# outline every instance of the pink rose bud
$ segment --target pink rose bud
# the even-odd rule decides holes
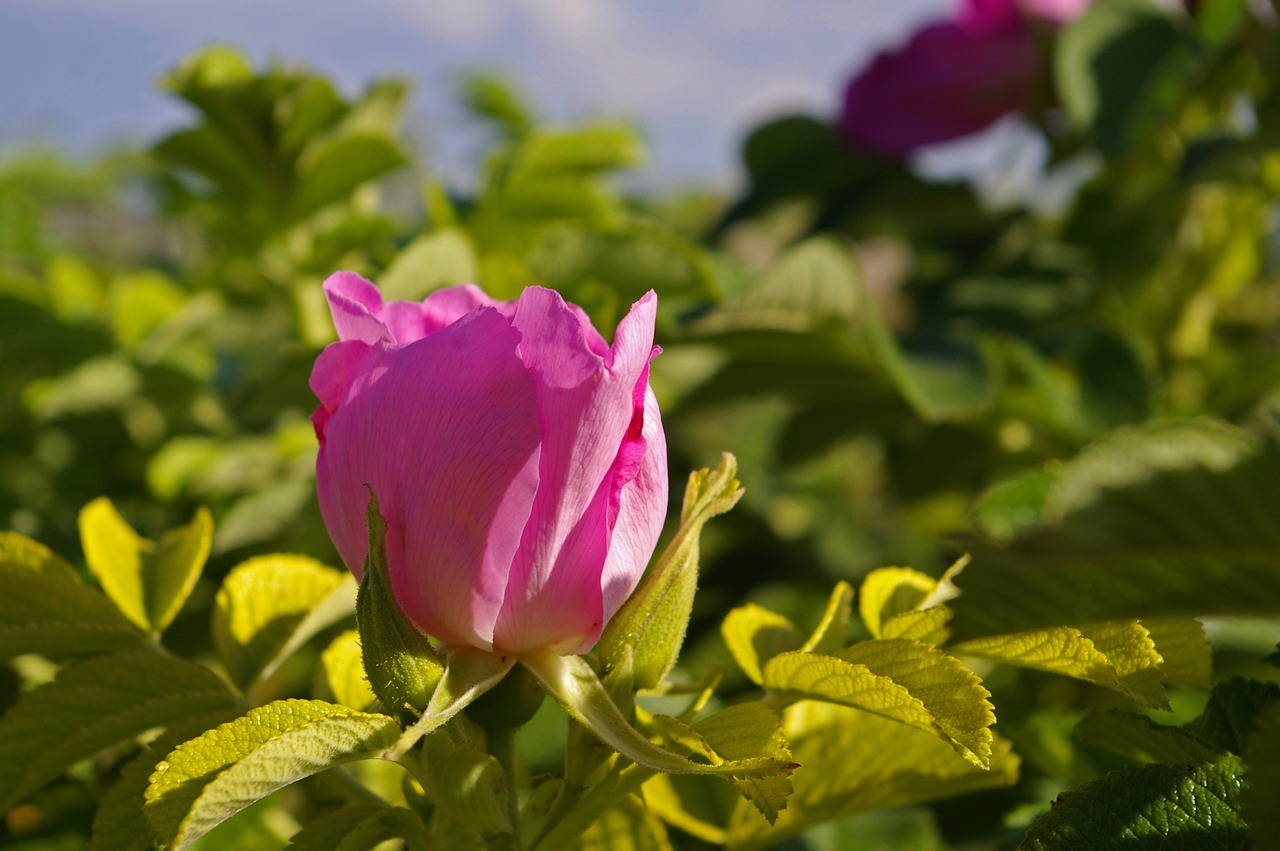
[[[551,290],[530,286],[515,302],[495,302],[472,284],[434,292],[420,303],[384,303],[375,285],[352,273],[338,272],[323,285],[340,339],[319,355],[309,382],[321,403],[312,416],[320,443],[317,470],[319,505],[328,530],[347,567],[360,577],[368,544],[365,514],[371,486],[386,523],[386,554],[392,589],[403,611],[425,632],[445,643],[510,654],[548,647],[563,655],[587,651],[639,581],[663,527],[668,495],[666,444],[655,397],[648,383],[649,361],[660,351],[653,343],[657,298],[651,291],[638,301],[619,324],[610,347],[582,311]]]

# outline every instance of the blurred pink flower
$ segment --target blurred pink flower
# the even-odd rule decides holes
[[[1005,114],[1023,110],[1034,97],[1043,62],[1029,18],[1057,25],[1081,14],[1091,0],[961,0],[950,20],[923,26],[900,48],[878,54],[866,68],[853,78],[846,89],[839,129],[847,140],[863,150],[900,157],[921,146],[952,140],[981,130]]]
[[[548,647],[560,653],[583,653],[595,643],[604,625],[634,590],[655,547],[667,508],[666,444],[655,397],[648,383],[649,362],[660,350],[653,345],[656,299],[652,291],[638,301],[618,326],[612,347],[605,342],[581,309],[549,290],[531,286],[514,302],[496,302],[472,285],[437,291],[420,303],[384,303],[376,287],[354,273],[337,272],[324,285],[339,339],[317,358],[310,383],[321,403],[312,417],[320,443],[316,474],[320,508],[329,532],[346,565],[360,577],[367,548],[365,516],[369,484],[376,493],[387,525],[387,562],[394,594],[409,618],[443,643],[513,653]]]

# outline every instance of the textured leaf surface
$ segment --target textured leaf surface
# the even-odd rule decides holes
[[[1048,851],[1134,847],[1149,849],[1243,849],[1245,845],[1245,826],[1238,813],[1243,766],[1233,757],[1208,766],[1192,767],[1156,764],[1114,772],[1060,796],[1051,809],[1033,824],[1019,848],[1028,851]]]
[[[171,622],[190,593],[209,555],[213,532],[212,519],[205,509],[198,510],[190,525],[166,532],[157,543],[140,537],[119,514],[109,500],[101,498],[88,504],[79,515],[79,528],[87,564],[109,597],[132,622],[145,631],[159,633]]]
[[[1161,424],[1119,431],[1066,464],[1047,495],[1042,525],[1002,548],[976,547],[972,564],[956,581],[964,593],[954,602],[951,628],[958,639],[1104,621],[1209,614],[1275,614],[1280,611],[1280,584],[1274,580],[1280,553],[1280,529],[1266,507],[1280,502],[1280,454],[1272,445],[1260,446],[1248,435],[1219,424],[1196,421]]]
[[[433,848],[434,844],[418,816],[406,808],[367,804],[349,804],[319,817],[306,825],[291,838],[288,848],[297,851],[370,851],[388,839],[404,839],[410,848]]]
[[[990,753],[993,715],[988,693],[977,677],[955,658],[923,643],[900,639],[861,642],[832,656],[799,652],[781,654],[769,662],[764,669],[764,687],[793,699],[821,700],[866,711],[939,736],[976,765],[985,765]]]
[[[229,707],[213,714],[182,719],[171,725],[165,732],[121,768],[119,778],[102,798],[94,817],[89,851],[152,851],[156,846],[144,814],[145,793],[156,764],[177,745],[236,716],[237,709]]]
[[[1213,666],[1212,652],[1203,625],[1193,618],[1183,617],[1145,618],[1142,622],[1162,659],[1160,669],[1167,684],[1207,690],[1212,684]]]
[[[776,847],[783,839],[822,822],[862,811],[917,803],[1012,784],[1017,777],[1018,761],[1007,742],[998,738],[993,743],[990,770],[984,771],[959,756],[944,739],[873,714],[827,703],[807,701],[790,706],[784,713],[783,731],[798,766],[792,777],[794,792],[773,829],[750,805],[739,804],[727,825],[727,847],[736,850]]]
[[[1259,715],[1266,707],[1280,700],[1280,684],[1236,677],[1214,686],[1204,710],[1199,718],[1187,725],[1188,732],[1222,749],[1237,754],[1245,753],[1249,737]]]
[[[42,545],[15,532],[0,532],[0,658],[7,659],[29,652],[53,656],[103,653],[142,643],[144,636],[103,594],[82,584],[68,564]]]
[[[155,769],[146,793],[145,816],[158,838],[176,848],[184,848],[241,809],[283,787],[335,765],[378,756],[395,743],[401,727],[389,716],[364,713],[321,701],[285,700],[254,708],[244,716],[179,745]]]
[[[148,650],[130,650],[83,660],[63,669],[55,680],[29,692],[0,721],[0,810],[62,774],[68,767],[105,749],[156,728],[234,706],[234,698],[220,679],[206,668]]]
[[[937,583],[932,577],[910,568],[890,567],[874,570],[865,577],[860,587],[858,603],[860,617],[874,638],[882,637],[882,626],[896,615],[915,611],[931,594]]]
[[[1215,761],[1223,755],[1206,742],[1180,728],[1160,724],[1143,715],[1119,712],[1102,712],[1089,715],[1076,726],[1076,737],[1081,743],[1102,748],[1140,762],[1151,762],[1178,765],[1200,765]]]
[[[496,758],[485,751],[482,744],[452,735],[450,729],[442,729],[424,737],[422,749],[422,780],[425,793],[449,819],[482,834],[511,833],[513,828],[508,813],[508,796],[515,793]]]
[[[244,690],[257,678],[275,667],[274,662],[299,643],[295,636],[306,621],[303,640],[328,624],[307,617],[330,595],[345,585],[346,615],[354,610],[355,584],[349,573],[330,568],[311,558],[292,555],[267,555],[250,559],[238,565],[228,574],[216,596],[212,628],[215,647],[233,681]],[[339,618],[343,613],[343,605],[332,607]]]

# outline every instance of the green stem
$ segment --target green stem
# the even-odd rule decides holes
[[[601,815],[639,788],[643,782],[656,774],[655,770],[629,762],[625,768],[616,768],[578,800],[569,812],[539,838],[530,851],[552,851],[556,849],[571,848],[584,831],[599,819]]]
[[[517,755],[515,744],[515,727],[491,727],[485,729],[485,733],[487,749],[498,761],[506,778],[508,815],[512,829],[512,840],[511,847],[517,851],[521,851],[522,847],[517,793],[519,786]]]

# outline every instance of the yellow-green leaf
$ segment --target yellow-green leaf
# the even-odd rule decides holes
[[[829,703],[803,700],[784,711],[783,729],[798,767],[792,777],[794,793],[773,827],[745,801],[736,807],[726,825],[725,847],[734,851],[775,847],[783,840],[820,823],[862,811],[919,803],[1012,784],[1017,778],[1019,762],[1005,739],[993,741],[990,770],[985,771],[960,758],[945,741],[933,734],[909,728],[884,717]]]
[[[819,624],[801,649],[811,652],[825,652],[845,646],[847,642],[847,636],[851,615],[853,596],[853,589],[847,582],[839,581],[834,588]]]
[[[877,638],[884,637],[881,632],[883,624],[891,618],[902,613],[914,611],[929,595],[938,583],[935,579],[914,569],[902,567],[887,567],[874,570],[865,577],[859,591],[859,614],[871,635]]]
[[[358,631],[348,630],[337,636],[321,655],[321,664],[330,691],[336,702],[357,710],[366,710],[377,700],[364,671]]]
[[[496,758],[485,751],[482,744],[454,734],[446,727],[424,737],[421,754],[422,769],[420,776],[425,794],[449,819],[484,835],[512,832],[513,828],[508,813],[508,796],[516,793]]]
[[[865,666],[875,674],[891,679],[920,701],[933,717],[937,729],[965,758],[985,768],[989,760],[993,738],[990,728],[995,720],[990,694],[973,672],[954,657],[929,645],[905,639],[860,642],[834,655],[846,661]]]
[[[349,804],[324,814],[307,824],[290,839],[289,851],[371,851],[389,839],[404,839],[409,849],[436,847],[419,815],[406,808],[377,804]]]
[[[947,625],[952,615],[947,607],[939,605],[923,609],[904,612],[893,616],[882,624],[880,639],[910,639],[937,646],[945,644],[950,636]]]
[[[1212,686],[1213,664],[1212,653],[1203,625],[1193,618],[1166,617],[1162,618],[1144,618],[1141,623],[1147,630],[1162,660],[1160,668],[1167,684],[1206,690]]]
[[[331,767],[356,760],[377,757],[394,744],[400,732],[399,725],[389,716],[364,713],[321,701],[283,700],[252,709],[247,714],[177,746],[155,769],[146,793],[145,816],[159,840],[175,849],[183,849],[238,811],[287,785]]]
[[[663,823],[656,815],[634,797],[630,797],[608,810],[595,820],[579,840],[578,851],[673,851]]]
[[[769,660],[782,653],[799,650],[805,643],[804,637],[788,618],[754,604],[748,604],[729,612],[722,623],[721,632],[727,646],[742,670],[757,684],[764,684],[763,668]]]
[[[105,653],[144,642],[144,635],[101,593],[84,585],[65,561],[37,542],[13,532],[0,532],[0,660],[32,652],[54,657],[73,655]]]
[[[119,514],[108,499],[100,498],[86,505],[79,515],[80,534],[87,564],[109,597],[131,621],[144,631],[155,634],[163,631],[180,609],[194,585],[209,554],[213,531],[212,519],[206,510],[198,509],[190,525],[168,531],[156,542],[140,537]]]
[[[277,554],[255,557],[236,566],[227,576],[216,596],[212,628],[214,645],[232,680],[244,690],[257,678],[269,676],[279,662],[309,637],[338,619],[354,612],[355,584],[349,573],[331,568],[305,556]]]

